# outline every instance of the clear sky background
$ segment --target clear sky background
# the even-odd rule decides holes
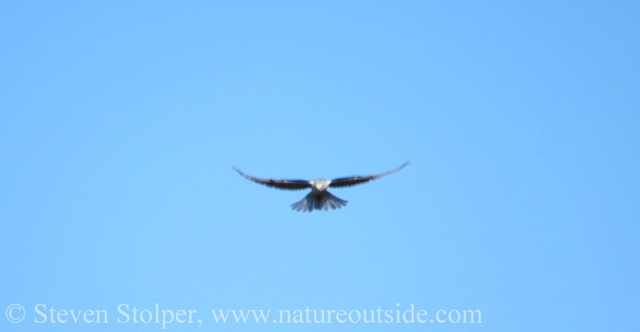
[[[636,1],[532,1],[528,2],[386,1],[248,2],[90,1],[0,2],[0,314],[12,303],[25,307],[26,319],[17,325],[0,316],[1,331],[160,331],[160,324],[117,324],[119,304],[146,309],[195,310],[203,325],[172,323],[170,331],[637,331],[640,318],[640,153],[640,4]],[[289,207],[307,192],[274,190],[244,180],[231,167],[262,177],[307,179],[377,173],[396,167],[408,160],[412,163],[400,172],[372,183],[331,192],[350,202],[346,208],[330,212],[297,213]],[[435,320],[437,310],[482,310],[482,323],[272,324],[278,310],[314,309],[321,310],[407,310],[412,303]],[[37,323],[36,304],[63,310],[108,310],[108,324]],[[214,323],[210,309],[272,310],[268,323]]]

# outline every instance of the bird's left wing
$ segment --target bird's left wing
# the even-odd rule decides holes
[[[299,190],[304,189],[312,187],[311,186],[310,182],[305,180],[285,180],[265,179],[254,177],[246,174],[239,170],[234,167],[233,169],[237,171],[241,175],[246,178],[257,183],[262,184],[267,186],[281,189],[294,190]]]
[[[397,168],[386,172],[372,175],[362,176],[357,176],[338,178],[331,180],[329,187],[344,187],[351,186],[368,182],[399,171],[403,168],[409,164],[409,162],[406,162]]]

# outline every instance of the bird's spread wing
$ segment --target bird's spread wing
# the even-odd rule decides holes
[[[233,169],[237,171],[241,175],[250,180],[260,184],[281,189],[295,190],[299,190],[304,189],[312,187],[311,186],[310,182],[305,180],[285,180],[265,179],[254,177],[246,174],[242,172],[234,167]]]
[[[371,175],[363,176],[357,176],[338,178],[331,180],[329,187],[346,187],[368,182],[399,171],[403,168],[409,164],[409,162],[406,162],[397,168],[383,173]]]

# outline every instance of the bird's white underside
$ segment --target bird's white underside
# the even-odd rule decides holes
[[[332,181],[325,179],[316,179],[311,181],[310,180],[311,187],[312,185],[312,190],[316,192],[322,192],[326,191]]]

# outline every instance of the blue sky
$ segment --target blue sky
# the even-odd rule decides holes
[[[5,1],[0,4],[0,266],[0,329],[4,331],[160,331],[162,323],[120,323],[119,304],[142,310],[194,310],[203,324],[171,322],[166,330],[375,331],[635,331],[640,310],[639,142],[640,108],[640,5],[636,2],[391,2],[369,1],[335,2],[31,2]],[[375,173],[396,167],[408,160],[412,163],[399,173],[363,186],[331,191],[349,202],[348,207],[330,212],[296,213],[289,208],[307,192],[278,191],[251,183],[232,171],[232,166],[260,177],[309,179]],[[428,313],[427,323],[271,323],[280,310],[408,310],[411,305]],[[272,310],[267,323],[216,323],[210,310],[253,310]],[[71,322],[50,322],[50,310],[106,310],[109,323]],[[437,322],[450,312],[481,310],[482,324]],[[12,303],[24,307],[24,321],[13,325],[6,316]]]

